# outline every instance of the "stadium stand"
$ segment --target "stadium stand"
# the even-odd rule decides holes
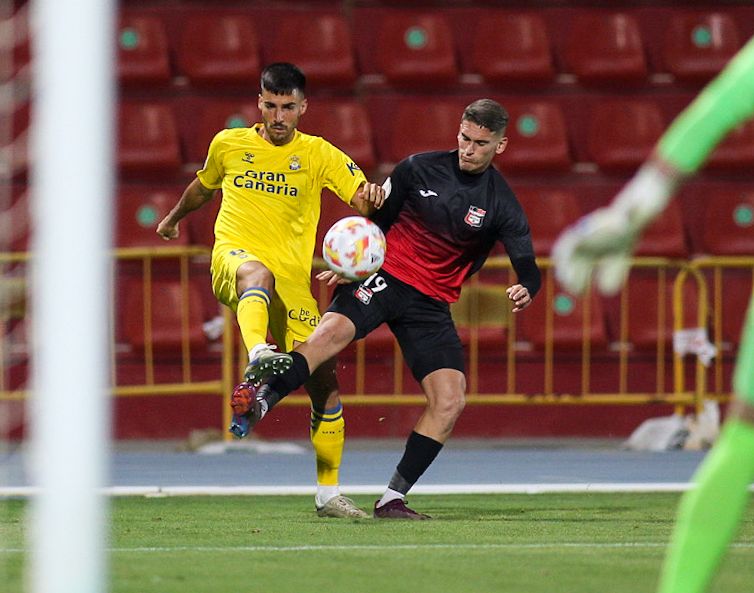
[[[559,187],[535,186],[523,186],[517,184],[514,189],[517,197],[525,212],[531,229],[534,250],[537,257],[545,257],[549,256],[552,246],[562,230],[567,226],[575,222],[583,213],[577,195],[573,190]]]
[[[30,249],[29,243],[31,230],[30,195],[28,186],[20,184],[11,184],[7,189],[7,201],[2,202],[2,210],[0,210],[0,231],[3,250],[14,252],[24,252]]]
[[[654,269],[635,269],[630,274],[629,279],[624,288],[626,303],[626,307],[623,312],[627,326],[627,346],[629,350],[640,351],[655,351],[660,345],[667,353],[671,352],[674,328],[673,307],[673,283],[676,276],[676,270],[669,270],[665,273]],[[699,296],[694,283],[685,283],[683,293],[683,318],[681,322],[681,329],[698,328],[697,311]],[[620,343],[620,315],[616,304],[607,308],[607,325],[611,341]]]
[[[634,254],[639,257],[648,256],[675,258],[686,258],[689,254],[681,203],[674,199],[643,233],[637,244]]]
[[[235,13],[194,12],[186,18],[182,27],[177,56],[180,72],[186,76],[193,85],[203,86],[212,85],[247,85],[252,89],[257,89],[260,70],[260,54],[258,37],[255,24],[251,16],[240,11]]]
[[[180,127],[188,162],[199,167],[204,161],[211,141],[215,134],[225,128],[247,127],[261,120],[255,97],[238,99],[221,96],[216,98],[192,97],[182,103],[183,114],[191,116],[180,119]]]
[[[356,100],[341,99],[317,101],[314,97],[309,103],[309,108],[301,120],[300,127],[301,131],[311,134],[321,136],[348,154],[361,169],[368,173],[375,167],[377,163],[368,113],[362,104]]]
[[[701,227],[700,250],[705,253],[724,256],[733,255],[754,255],[754,191],[745,186],[716,187],[703,203],[704,213],[702,217],[704,223]]]
[[[387,82],[394,85],[416,87],[430,85],[437,87],[458,82],[459,71],[452,29],[446,17],[439,11],[423,12],[396,10],[371,11],[371,27],[376,27],[375,46],[360,47],[360,60],[365,52],[374,52],[374,60],[377,73],[383,75]]]
[[[499,100],[510,111],[509,146],[496,161],[528,213],[538,259],[545,260],[560,229],[611,197],[651,149],[662,130],[729,55],[754,32],[754,7],[743,2],[619,3],[607,9],[594,4],[553,0],[533,6],[476,0],[412,3],[386,1],[247,3],[224,0],[208,12],[193,2],[141,0],[124,4],[118,31],[118,74],[121,85],[117,245],[154,248],[164,244],[150,227],[174,202],[204,158],[212,136],[221,129],[260,121],[256,98],[260,66],[275,59],[298,62],[309,78],[309,110],[301,121],[302,132],[320,134],[350,154],[372,180],[380,181],[396,162],[417,151],[454,149],[462,109],[473,99],[486,96]],[[688,260],[689,255],[752,255],[751,199],[746,192],[754,162],[754,124],[740,128],[714,153],[704,171],[641,238],[636,256]],[[547,314],[552,313],[554,350],[572,358],[581,349],[584,329],[597,358],[615,362],[613,348],[621,338],[620,299],[589,298],[590,318],[584,324],[582,303],[547,281],[531,309],[515,317],[518,352],[536,365],[544,359]],[[206,262],[191,261],[191,285],[183,295],[175,277],[177,266],[161,261],[152,267],[159,308],[153,310],[155,348],[166,356],[177,356],[181,302],[189,303],[190,344],[210,360],[200,322],[217,315],[217,305],[209,290]],[[503,287],[512,281],[506,269],[485,269],[454,308],[460,335],[467,346],[475,334],[480,357],[498,372],[510,330]],[[669,263],[664,281],[654,269],[633,270],[627,290],[627,350],[646,360],[661,341],[669,356],[672,336],[672,284],[676,271]],[[117,338],[131,353],[145,349],[142,286],[133,265],[117,276]],[[750,269],[724,270],[722,290],[710,295],[712,306],[722,309],[719,330],[728,353],[736,346],[741,316],[752,286]],[[366,388],[384,392],[395,369],[392,336],[384,326],[366,340]],[[214,219],[221,201],[219,197],[183,222],[180,245],[212,245]],[[354,213],[336,198],[324,195],[315,255],[319,255],[322,237],[334,219]],[[345,352],[341,378],[346,394],[356,385],[355,347]],[[14,134],[24,141],[29,106],[15,106]],[[16,188],[25,189],[26,153],[15,151]],[[699,297],[690,284],[685,307],[693,312]],[[502,389],[498,381],[483,387],[493,393]],[[559,377],[572,371],[556,364]],[[330,291],[324,289],[320,303],[327,304]],[[704,270],[711,289],[714,273]],[[697,324],[692,314],[683,326]],[[24,249],[25,233],[15,245]],[[470,308],[482,305],[481,317]]]
[[[555,175],[569,171],[572,162],[571,159],[568,135],[564,115],[557,101],[537,99],[506,99],[499,99],[509,113],[510,119],[506,134],[510,141],[504,153],[496,157],[496,162],[504,173],[536,172]],[[457,126],[461,112],[457,112],[456,119]]]
[[[644,82],[648,74],[647,62],[639,24],[633,16],[627,13],[606,12],[586,9],[577,13],[567,26],[567,36],[562,56],[567,70],[575,75],[579,82],[586,84],[603,84]]]
[[[485,82],[494,85],[501,85],[520,82],[535,83],[550,82],[554,78],[555,70],[545,20],[534,13],[513,13],[506,11],[482,11],[478,16],[478,31],[474,34],[470,67],[472,72],[480,74]]]
[[[707,171],[716,171],[722,173],[727,172],[749,172],[754,166],[754,122],[750,121],[732,131],[710,156],[705,167]]]
[[[387,97],[376,97],[368,105],[378,154],[382,163],[396,163],[411,154],[418,152],[433,150],[450,150],[458,146],[456,140],[458,132],[460,116],[467,103],[463,98],[448,96],[438,98],[414,95],[404,95],[398,103]]]
[[[167,103],[136,101],[122,101],[119,107],[117,160],[122,175],[136,178],[142,176],[153,177],[157,175],[163,176],[178,173],[183,161],[177,127],[171,105]]]
[[[202,328],[202,290],[198,280],[191,279],[184,287],[178,279],[160,277],[153,279],[151,285],[145,291],[145,284],[141,277],[127,276],[122,278],[116,296],[118,315],[118,325],[115,333],[135,352],[142,352],[148,345],[157,353],[180,356],[182,344],[182,336],[186,335],[190,348],[198,348],[206,346],[207,340]],[[184,322],[188,329],[187,335],[183,333]],[[147,315],[147,309],[144,305],[148,305],[151,315]]]
[[[647,157],[664,130],[666,123],[662,112],[658,105],[650,99],[637,98],[625,99],[620,98],[594,102],[588,124],[587,150],[593,160],[602,171],[625,173],[632,171]]]
[[[686,81],[703,82],[709,79],[722,69],[742,45],[742,40],[735,21],[732,16],[723,12],[686,12],[681,10],[670,20],[664,36],[663,54],[664,66],[677,80]]]
[[[353,51],[351,30],[348,22],[344,16],[335,12],[319,13],[314,11],[292,12],[286,13],[277,26],[276,33],[269,46],[263,50],[266,62],[285,61],[297,64],[306,73],[309,88],[336,87],[346,87],[355,83],[357,75],[355,56]]]
[[[550,338],[555,350],[579,350],[586,340],[593,349],[603,349],[608,345],[602,300],[595,291],[584,297],[577,297],[564,291],[557,286],[547,273],[543,277],[541,292],[532,304],[526,309],[526,314],[517,317],[520,340],[529,345],[536,351],[542,352]],[[547,315],[552,315],[552,334],[548,336]],[[551,298],[547,296],[552,289]]]
[[[155,231],[157,225],[176,203],[182,192],[183,188],[179,186],[157,187],[150,184],[129,185],[120,185],[117,196],[116,229],[116,247],[162,247],[167,244]],[[189,234],[182,231],[178,238],[170,243],[177,245],[188,245],[190,240]]]
[[[118,29],[118,78],[121,84],[128,86],[135,85],[165,85],[171,80],[171,70],[170,65],[167,34],[163,22],[159,16],[150,14],[141,14],[130,11],[125,11],[121,14]]]

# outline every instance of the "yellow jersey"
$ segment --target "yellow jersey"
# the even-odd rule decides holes
[[[276,146],[266,141],[258,132],[263,124],[256,124],[250,128],[235,128],[221,131],[212,140],[204,166],[196,175],[206,188],[222,189],[223,197],[214,228],[215,249],[231,247],[244,249],[258,258],[277,276],[309,282],[321,204],[321,193],[324,187],[330,189],[343,201],[349,204],[358,187],[366,181],[364,174],[347,155],[322,138],[295,131],[294,138],[284,146]]]

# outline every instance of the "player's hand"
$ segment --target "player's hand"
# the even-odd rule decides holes
[[[318,280],[327,282],[327,286],[333,286],[339,284],[347,284],[353,282],[341,276],[335,272],[331,270],[325,270],[316,274],[315,278]]]
[[[526,308],[531,304],[532,300],[531,296],[527,288],[520,284],[516,284],[507,288],[506,291],[508,297],[514,304],[513,312],[517,312]]]
[[[623,209],[611,206],[594,211],[581,219],[562,233],[553,247],[552,254],[556,277],[566,290],[577,295],[584,294],[594,273],[598,289],[605,294],[616,294],[626,279],[630,265],[632,253],[638,230],[631,225],[628,217]]]
[[[156,230],[157,234],[165,240],[172,240],[178,238],[180,233],[179,231],[178,224],[174,224],[170,223],[167,219],[163,219],[158,225]]]
[[[359,190],[357,194],[363,202],[372,208],[379,209],[383,206],[385,199],[385,191],[382,185],[370,182],[366,182]]]
[[[609,206],[596,210],[565,230],[555,243],[552,253],[556,277],[567,290],[575,294],[582,294],[587,288],[594,273],[598,289],[607,296],[617,293],[625,281],[630,267],[632,254],[637,238],[641,232],[665,207],[682,179],[681,173],[655,156],[646,162],[616,196]]]

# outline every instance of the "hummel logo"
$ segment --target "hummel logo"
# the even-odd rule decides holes
[[[425,198],[433,196],[438,196],[438,195],[435,191],[431,190],[425,190],[421,189],[423,190],[419,190],[420,195]]]

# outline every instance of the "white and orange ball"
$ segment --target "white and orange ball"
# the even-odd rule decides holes
[[[385,257],[386,245],[385,237],[381,229],[373,222],[361,216],[351,216],[339,220],[333,224],[326,234],[323,243],[323,258],[330,269],[345,278],[354,281],[363,279],[373,274],[382,266]]]

